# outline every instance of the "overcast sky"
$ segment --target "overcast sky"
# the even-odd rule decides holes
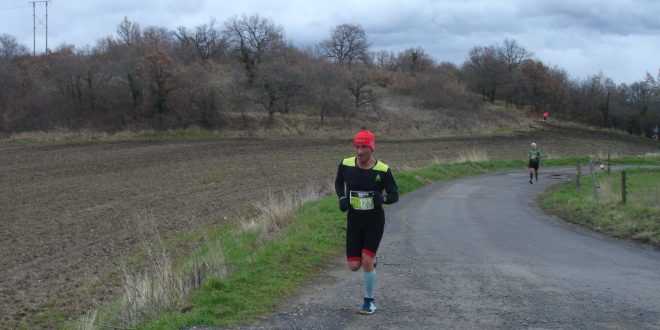
[[[98,39],[116,34],[116,28],[125,16],[143,27],[153,25],[173,29],[179,26],[193,27],[208,22],[212,16],[221,24],[233,16],[258,14],[271,19],[283,27],[286,40],[299,47],[311,46],[328,37],[331,28],[342,23],[360,24],[366,32],[371,43],[371,50],[383,49],[397,51],[420,46],[439,62],[463,63],[472,47],[502,44],[505,38],[513,39],[546,64],[566,69],[572,79],[583,79],[601,72],[618,83],[630,83],[642,79],[647,71],[656,76],[660,66],[660,0],[398,0],[335,0],[331,1],[283,0],[272,1],[246,0],[216,1],[204,0],[165,0],[157,1],[135,0],[52,0],[48,6],[48,42],[51,49],[62,43],[72,44],[79,48],[95,45]],[[32,50],[32,7],[27,0],[0,0],[0,34],[6,33],[14,36]],[[37,51],[44,51],[44,26],[37,29]],[[45,6],[37,3],[35,15],[45,21]]]

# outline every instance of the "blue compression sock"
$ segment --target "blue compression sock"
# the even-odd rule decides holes
[[[365,296],[367,298],[374,298],[374,289],[376,281],[376,270],[374,269],[373,268],[372,272],[364,272],[364,276]]]

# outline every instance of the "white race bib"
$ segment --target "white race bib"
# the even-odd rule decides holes
[[[354,210],[370,210],[374,209],[373,195],[373,191],[350,191],[350,203]]]

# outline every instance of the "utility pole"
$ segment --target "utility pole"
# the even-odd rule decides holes
[[[46,4],[46,53],[48,53],[48,1],[43,2]],[[607,94],[608,97],[611,95]]]
[[[36,56],[36,27],[35,22],[36,18],[35,3],[36,2],[30,2],[32,3],[33,11],[33,56]]]
[[[51,0],[34,0],[29,2],[32,4],[33,10],[33,56],[36,56],[36,36],[37,20],[45,29],[45,53],[48,53],[48,2]],[[37,18],[36,13],[36,3],[41,3],[45,4],[45,22],[40,19],[42,18]]]

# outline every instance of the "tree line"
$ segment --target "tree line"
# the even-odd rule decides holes
[[[251,114],[262,112],[271,123],[276,113],[298,113],[317,117],[321,124],[330,117],[348,119],[359,113],[378,110],[380,100],[376,89],[384,90],[392,95],[410,98],[418,108],[469,111],[486,102],[500,102],[526,110],[532,115],[547,111],[559,117],[645,135],[660,119],[660,70],[655,77],[650,74],[631,85],[617,84],[600,73],[581,81],[571,80],[563,69],[547,66],[514,40],[507,39],[500,45],[473,47],[463,65],[435,61],[422,47],[413,47],[397,53],[384,50],[372,50],[367,34],[359,24],[343,24],[332,27],[328,36],[313,47],[302,49],[285,42],[283,29],[270,19],[255,15],[241,15],[220,23],[213,19],[201,25],[170,30],[156,26],[143,27],[127,18],[118,24],[115,34],[99,40],[95,46],[80,48],[64,44],[35,57],[11,35],[0,34],[0,132],[6,133],[60,128],[108,131],[147,128],[164,129],[196,126],[213,129],[239,125],[246,127],[257,124]]]

